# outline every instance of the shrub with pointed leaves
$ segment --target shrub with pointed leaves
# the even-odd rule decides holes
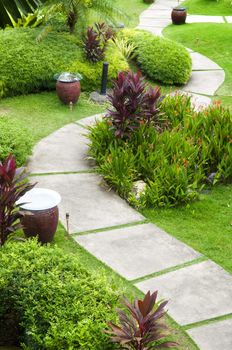
[[[111,107],[108,111],[108,116],[112,123],[113,128],[115,131],[115,136],[119,138],[126,139],[130,136],[132,132],[140,126],[140,124],[154,122],[158,122],[158,104],[161,93],[159,87],[154,88],[148,87],[140,73],[126,72],[120,72],[116,80],[114,81],[113,90],[109,96],[109,100],[113,109]]]
[[[34,186],[27,183],[25,181],[28,175],[23,168],[16,168],[15,158],[10,154],[3,165],[0,161],[0,246],[4,245],[9,235],[17,230],[22,227],[19,220],[22,215],[16,203],[18,199]]]
[[[151,350],[177,347],[177,343],[171,341],[167,341],[167,327],[161,321],[165,313],[164,309],[167,303],[167,300],[157,305],[157,299],[158,291],[151,294],[149,290],[143,300],[135,300],[132,305],[126,298],[124,302],[128,312],[118,310],[118,312],[120,323],[120,327],[110,322],[108,325],[112,329],[104,331],[111,335],[111,341],[120,344],[120,349],[147,350]]]
[[[96,30],[92,27],[88,27],[87,31],[87,35],[84,41],[84,47],[86,55],[86,57],[90,62],[95,63],[103,59],[104,58],[107,45],[108,41],[114,36],[114,33],[111,28],[109,28],[104,22],[102,23],[95,23],[95,26]]]

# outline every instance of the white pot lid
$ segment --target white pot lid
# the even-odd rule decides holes
[[[15,203],[20,206],[22,209],[31,210],[44,210],[52,208],[56,206],[60,203],[61,199],[61,197],[59,193],[55,191],[49,189],[41,188],[34,188],[30,190]]]

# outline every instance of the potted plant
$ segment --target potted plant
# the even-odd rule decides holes
[[[57,94],[60,100],[65,104],[73,104],[77,103],[78,100],[80,95],[81,89],[80,81],[82,78],[81,74],[72,73],[68,72],[64,72],[60,74],[56,74],[54,77],[57,82],[56,83],[56,88]]]
[[[172,23],[177,25],[184,24],[186,24],[185,23],[187,16],[187,8],[179,6],[179,0],[178,1],[178,6],[173,8],[171,15],[172,21]]]
[[[21,221],[24,233],[28,237],[38,236],[38,240],[42,243],[46,243],[51,242],[56,231],[58,223],[59,215],[58,205],[61,200],[60,194],[50,189],[40,188],[33,188],[24,195],[17,203],[20,207],[23,214]]]

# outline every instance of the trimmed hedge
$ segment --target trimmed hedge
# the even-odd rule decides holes
[[[0,96],[8,96],[31,93],[46,90],[54,89],[55,85],[53,78],[54,74],[62,71],[66,71],[71,69],[84,75],[84,79],[82,82],[82,90],[89,89],[91,90],[100,84],[102,62],[96,65],[87,62],[84,58],[82,48],[76,44],[74,37],[67,33],[58,33],[52,32],[39,43],[35,40],[42,29],[23,28],[0,30],[0,70],[1,74],[0,79]],[[118,53],[117,49],[112,47],[109,50],[106,58],[110,64],[110,70],[109,79],[116,78],[118,70],[125,70],[128,66],[126,61],[122,55]]]
[[[148,32],[140,30],[131,30],[125,29],[120,34],[130,42],[136,46],[135,53],[135,58],[141,70],[145,75],[153,80],[168,84],[184,84],[190,79],[192,65],[191,58],[186,49],[180,44],[170,40],[156,36]]]
[[[116,315],[114,311],[118,301],[118,294],[113,284],[107,283],[106,277],[88,272],[84,266],[80,264],[75,256],[69,256],[57,247],[43,246],[38,245],[36,240],[30,240],[24,243],[9,242],[0,249],[0,297],[1,301],[0,310],[0,326],[1,332],[6,326],[3,320],[12,315],[16,315],[21,326],[20,331],[24,349],[61,349],[104,350],[113,348],[108,336],[103,331],[108,321],[116,322]],[[11,331],[6,328],[4,332]]]
[[[31,154],[33,145],[31,136],[27,128],[25,128],[17,121],[4,116],[0,116],[0,161],[4,162],[10,152],[13,154],[16,160],[17,165],[19,166],[23,165],[26,161],[29,155]]]

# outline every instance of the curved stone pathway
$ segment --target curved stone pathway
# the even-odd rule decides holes
[[[94,172],[94,165],[92,161],[87,159],[87,139],[82,135],[87,133],[86,126],[92,124],[100,115],[96,115],[65,126],[39,142],[27,166],[33,175],[31,180],[38,182],[38,186],[56,190],[61,194],[60,217],[62,223],[66,228],[66,213],[70,214],[69,229],[75,241],[142,291],[159,289],[161,297],[169,300],[169,313],[189,334],[201,350],[232,350],[232,276],[206,257],[147,221],[144,217],[132,208],[123,200],[107,188],[101,177]]]
[[[203,107],[211,103],[211,98],[215,93],[224,81],[225,77],[224,69],[208,58],[198,53],[188,49],[193,62],[191,79],[189,81],[182,89],[182,91],[186,92],[193,96],[193,101],[198,108],[199,105]],[[162,32],[164,28],[172,23],[171,18],[171,14],[172,8],[176,6],[177,4],[176,0],[158,0],[140,15],[140,22],[137,28],[146,30],[156,35],[162,36]],[[186,22],[189,23],[230,23],[232,17],[214,16],[192,15],[188,15]]]

